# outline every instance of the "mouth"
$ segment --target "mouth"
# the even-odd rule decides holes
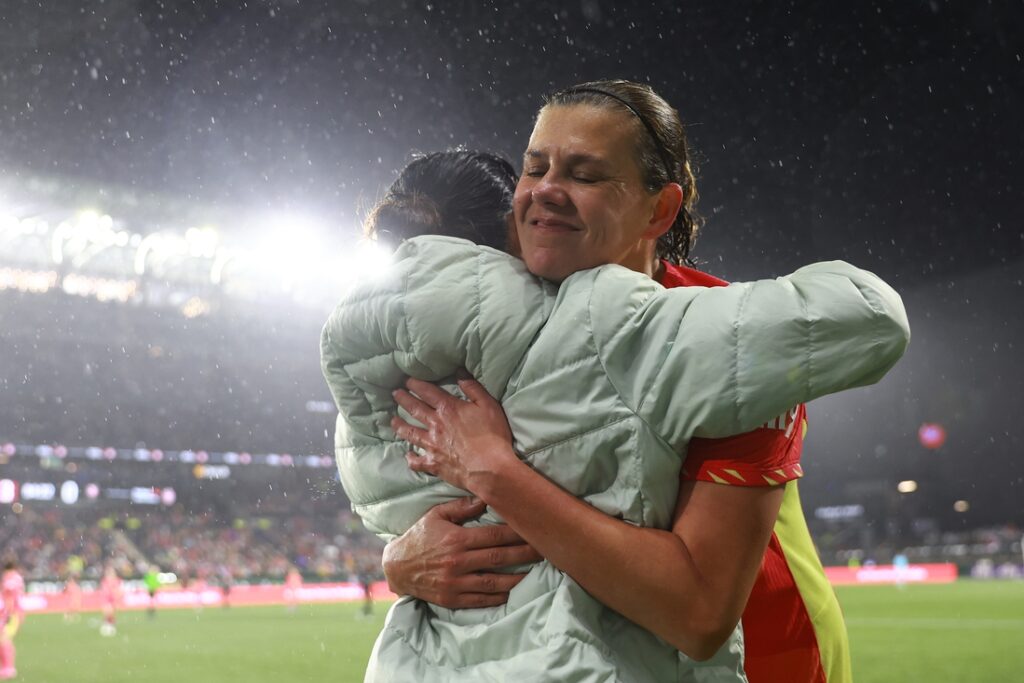
[[[533,228],[547,232],[559,233],[574,232],[580,231],[580,229],[568,222],[553,218],[547,217],[531,219],[529,223]]]

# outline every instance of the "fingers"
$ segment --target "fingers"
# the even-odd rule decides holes
[[[470,401],[477,403],[494,400],[487,391],[482,384],[467,374],[459,377],[457,381],[460,388]]]
[[[455,581],[449,589],[440,594],[430,601],[445,607],[453,609],[465,609],[498,606],[507,602],[510,592],[527,574],[505,574],[487,573],[464,576]]]
[[[435,411],[431,406],[414,395],[403,389],[397,389],[391,393],[396,402],[410,414],[414,418],[424,425],[428,424],[428,419]]]
[[[479,516],[486,510],[486,504],[477,497],[464,497],[434,506],[427,514],[433,514],[453,524],[459,524]]]
[[[481,593],[464,593],[451,596],[448,600],[430,601],[450,609],[469,609],[500,606],[506,603],[508,599],[508,593],[485,594]]]
[[[459,571],[467,572],[475,572],[505,568],[539,561],[541,558],[531,546],[524,544],[519,544],[466,551],[458,558],[457,567]],[[481,589],[474,589],[474,592],[488,592]],[[500,574],[496,576],[509,576],[511,575]]]
[[[410,450],[406,455],[407,464],[412,471],[435,475],[436,477],[437,469],[436,462],[429,454],[425,455],[420,455]]]
[[[507,593],[513,589],[527,574],[518,574],[486,573],[477,573],[461,577],[455,583],[455,589],[462,593],[477,593],[484,594]]]
[[[406,383],[406,386],[409,391],[413,392],[424,402],[431,407],[436,409],[440,405],[447,401],[456,400],[452,395],[431,383],[413,378],[409,378]]]
[[[467,549],[492,548],[525,543],[523,539],[507,525],[502,524],[466,528],[465,545]]]
[[[429,431],[410,424],[398,416],[393,416],[391,420],[390,425],[397,437],[421,448],[428,448],[431,444]]]

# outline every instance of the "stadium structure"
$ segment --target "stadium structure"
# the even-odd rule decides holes
[[[381,545],[351,516],[330,454],[335,411],[318,366],[318,331],[345,286],[380,271],[387,259],[369,243],[354,247],[355,230],[331,230],[301,217],[254,215],[242,207],[229,212],[135,191],[10,174],[0,180],[0,546],[17,555],[33,590],[56,590],[70,574],[94,582],[112,561],[124,577],[139,577],[147,566],[159,566],[169,582],[212,581],[241,584],[279,583],[293,565],[310,581],[347,581],[379,572]],[[914,492],[918,483],[907,477],[895,491],[869,484],[852,503],[847,491],[833,504],[816,505],[806,512],[826,566],[888,565],[898,553],[915,563],[955,565],[956,573],[983,577],[1020,576],[1020,531],[1013,526],[951,527],[911,514],[890,516],[901,496]],[[941,445],[941,428],[929,427],[921,442]]]
[[[54,591],[71,575],[86,584],[97,581],[109,563],[125,578],[139,578],[148,566],[158,566],[167,583],[280,583],[290,567],[297,567],[307,581],[350,581],[379,573],[381,544],[353,518],[339,485],[331,451],[335,408],[319,371],[319,330],[342,286],[375,258],[372,247],[353,262],[312,239],[307,222],[278,216],[215,224],[218,212],[206,210],[207,222],[190,222],[199,210],[165,199],[92,189],[39,178],[5,177],[0,194],[0,511],[0,547],[17,558],[33,591]],[[261,236],[250,244],[232,243],[227,235]]]

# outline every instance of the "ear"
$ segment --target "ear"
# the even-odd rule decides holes
[[[680,183],[668,183],[658,193],[654,209],[643,235],[645,239],[656,240],[671,229],[682,206],[684,193]]]

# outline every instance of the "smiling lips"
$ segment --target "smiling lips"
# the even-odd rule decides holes
[[[535,228],[546,232],[557,233],[575,232],[581,230],[568,222],[553,218],[544,217],[531,220],[530,225]]]

